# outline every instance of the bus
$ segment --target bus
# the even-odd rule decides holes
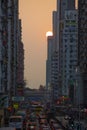
[[[13,127],[17,129],[23,130],[23,117],[21,116],[10,116],[9,119],[9,127]]]

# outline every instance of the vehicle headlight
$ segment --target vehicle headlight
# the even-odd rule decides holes
[[[30,126],[31,129],[35,128],[33,127],[35,126]]]

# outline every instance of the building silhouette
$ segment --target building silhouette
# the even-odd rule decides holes
[[[21,73],[21,81],[23,84],[24,76],[23,78],[24,72],[24,55],[23,44],[21,40],[21,27],[19,17],[19,1],[17,0],[0,0],[0,93],[2,93],[8,95],[10,97],[15,96],[17,93],[17,88],[18,82],[17,78],[19,70],[20,69],[23,69]],[[21,63],[22,67],[20,68],[19,67],[19,56],[20,52],[22,57]]]

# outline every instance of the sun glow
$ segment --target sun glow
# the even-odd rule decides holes
[[[49,32],[46,32],[46,37],[51,36],[53,36],[53,33],[51,31],[47,31]]]

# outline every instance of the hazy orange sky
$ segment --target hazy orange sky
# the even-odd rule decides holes
[[[22,37],[24,45],[25,55],[25,64],[24,69],[25,67],[25,74],[24,72],[25,77],[25,81],[26,80],[29,87],[32,88],[37,88],[41,85],[45,85],[46,81],[46,66],[47,48],[47,43],[46,32],[50,30],[51,32],[52,28],[52,13],[55,9],[56,11],[56,5],[57,1],[55,0],[19,0],[19,13],[20,17],[22,20]]]

